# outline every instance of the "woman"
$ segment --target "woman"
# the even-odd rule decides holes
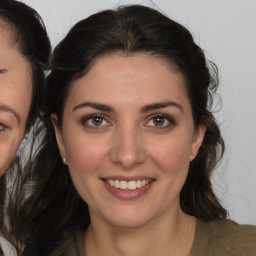
[[[45,133],[33,167],[29,170],[30,178],[38,185],[31,188],[24,204],[19,205],[19,215],[23,221],[23,235],[26,245],[23,255],[162,255],[255,255],[256,247],[256,228],[251,226],[241,226],[227,219],[227,212],[213,193],[210,177],[214,168],[224,153],[224,145],[219,128],[211,111],[212,100],[218,84],[217,68],[212,64],[206,62],[203,51],[195,44],[191,35],[187,29],[155,10],[138,5],[121,7],[116,10],[103,11],[77,23],[54,51],[52,62],[52,70],[47,80],[44,109]]]
[[[3,207],[6,197],[6,183],[10,182],[14,182],[19,168],[14,168],[14,159],[19,146],[24,136],[30,129],[35,122],[39,115],[40,97],[41,92],[44,82],[44,72],[48,64],[50,52],[50,43],[45,28],[41,19],[35,10],[19,2],[11,0],[1,0],[0,13],[0,157],[0,225],[2,233],[7,236],[5,224],[3,221]],[[4,174],[13,161],[13,165],[5,175]],[[14,191],[13,197],[17,197]]]

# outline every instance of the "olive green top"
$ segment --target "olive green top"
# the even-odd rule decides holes
[[[201,221],[197,220],[196,233],[194,243],[191,251],[190,256],[256,256],[256,226],[246,225],[240,225],[230,220],[215,221],[208,223]]]
[[[246,225],[240,225],[230,220],[226,220],[214,221],[208,223],[203,221],[197,220],[195,238],[193,246],[191,251],[190,256],[256,256],[256,226]],[[70,239],[70,242],[67,248],[65,256],[86,256],[82,232]]]

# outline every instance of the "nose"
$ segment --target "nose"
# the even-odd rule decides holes
[[[136,131],[136,129],[131,129],[125,128],[127,129],[120,129],[115,133],[112,146],[111,148],[110,155],[111,160],[113,163],[121,165],[124,169],[129,169],[133,168],[138,165],[143,163],[146,159],[146,153],[141,136],[140,135],[139,131]]]

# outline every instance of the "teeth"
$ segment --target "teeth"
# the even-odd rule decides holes
[[[115,180],[109,179],[111,180],[106,180],[106,181],[110,186],[124,190],[134,190],[138,188],[140,188],[147,185],[151,181],[147,180],[137,180],[127,181],[129,182],[122,180]]]
[[[137,182],[135,181],[129,181],[128,184],[128,189],[131,190],[135,190],[137,187]]]
[[[125,181],[121,180],[119,183],[120,185],[120,189],[127,189],[128,187],[128,183]]]
[[[113,186],[116,188],[120,188],[119,180],[114,180],[114,182]]]
[[[141,188],[142,184],[141,180],[138,180],[136,186],[137,188]]]

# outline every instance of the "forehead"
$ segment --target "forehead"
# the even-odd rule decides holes
[[[19,43],[18,41],[16,28],[8,22],[0,17],[0,43],[5,44],[9,44],[7,45],[17,49],[17,50],[21,50],[20,49],[18,42]]]
[[[170,100],[170,97],[182,100],[186,98],[188,100],[187,96],[186,83],[183,74],[173,65],[162,58],[144,54],[140,54],[129,56],[123,56],[115,54],[103,56],[96,59],[87,73],[81,78],[73,82],[69,96],[74,99],[82,101],[84,98],[88,99],[92,99],[96,101],[107,101],[121,99],[122,102],[131,103],[154,100]]]
[[[114,79],[117,83],[119,78],[130,77],[130,79],[136,80],[140,77],[145,79],[150,78],[156,76],[160,81],[161,79],[160,74],[167,76],[172,77],[172,79],[179,79],[186,87],[186,80],[184,76],[176,64],[170,60],[166,60],[165,58],[157,56],[144,53],[141,53],[129,55],[123,55],[118,53],[109,54],[97,57],[90,65],[86,73],[83,77],[78,78],[73,84],[79,83],[83,80],[107,78],[111,79],[114,75],[115,79]]]
[[[24,55],[21,50],[21,44],[19,36],[15,27],[7,21],[0,18],[0,55],[1,59],[0,59],[2,66],[5,62],[5,64],[9,64],[16,65],[20,64],[20,60],[22,62],[26,62],[26,66],[30,66],[30,63],[29,63]],[[17,60],[19,60],[18,62],[17,64]]]
[[[18,46],[15,33],[15,29],[5,21],[0,18],[0,68],[4,71],[0,75],[0,88],[1,92],[0,97],[0,104],[7,105],[13,109],[18,113],[21,118],[26,119],[27,111],[30,105],[33,87],[32,84],[32,69],[30,63],[24,56],[21,52]]]

